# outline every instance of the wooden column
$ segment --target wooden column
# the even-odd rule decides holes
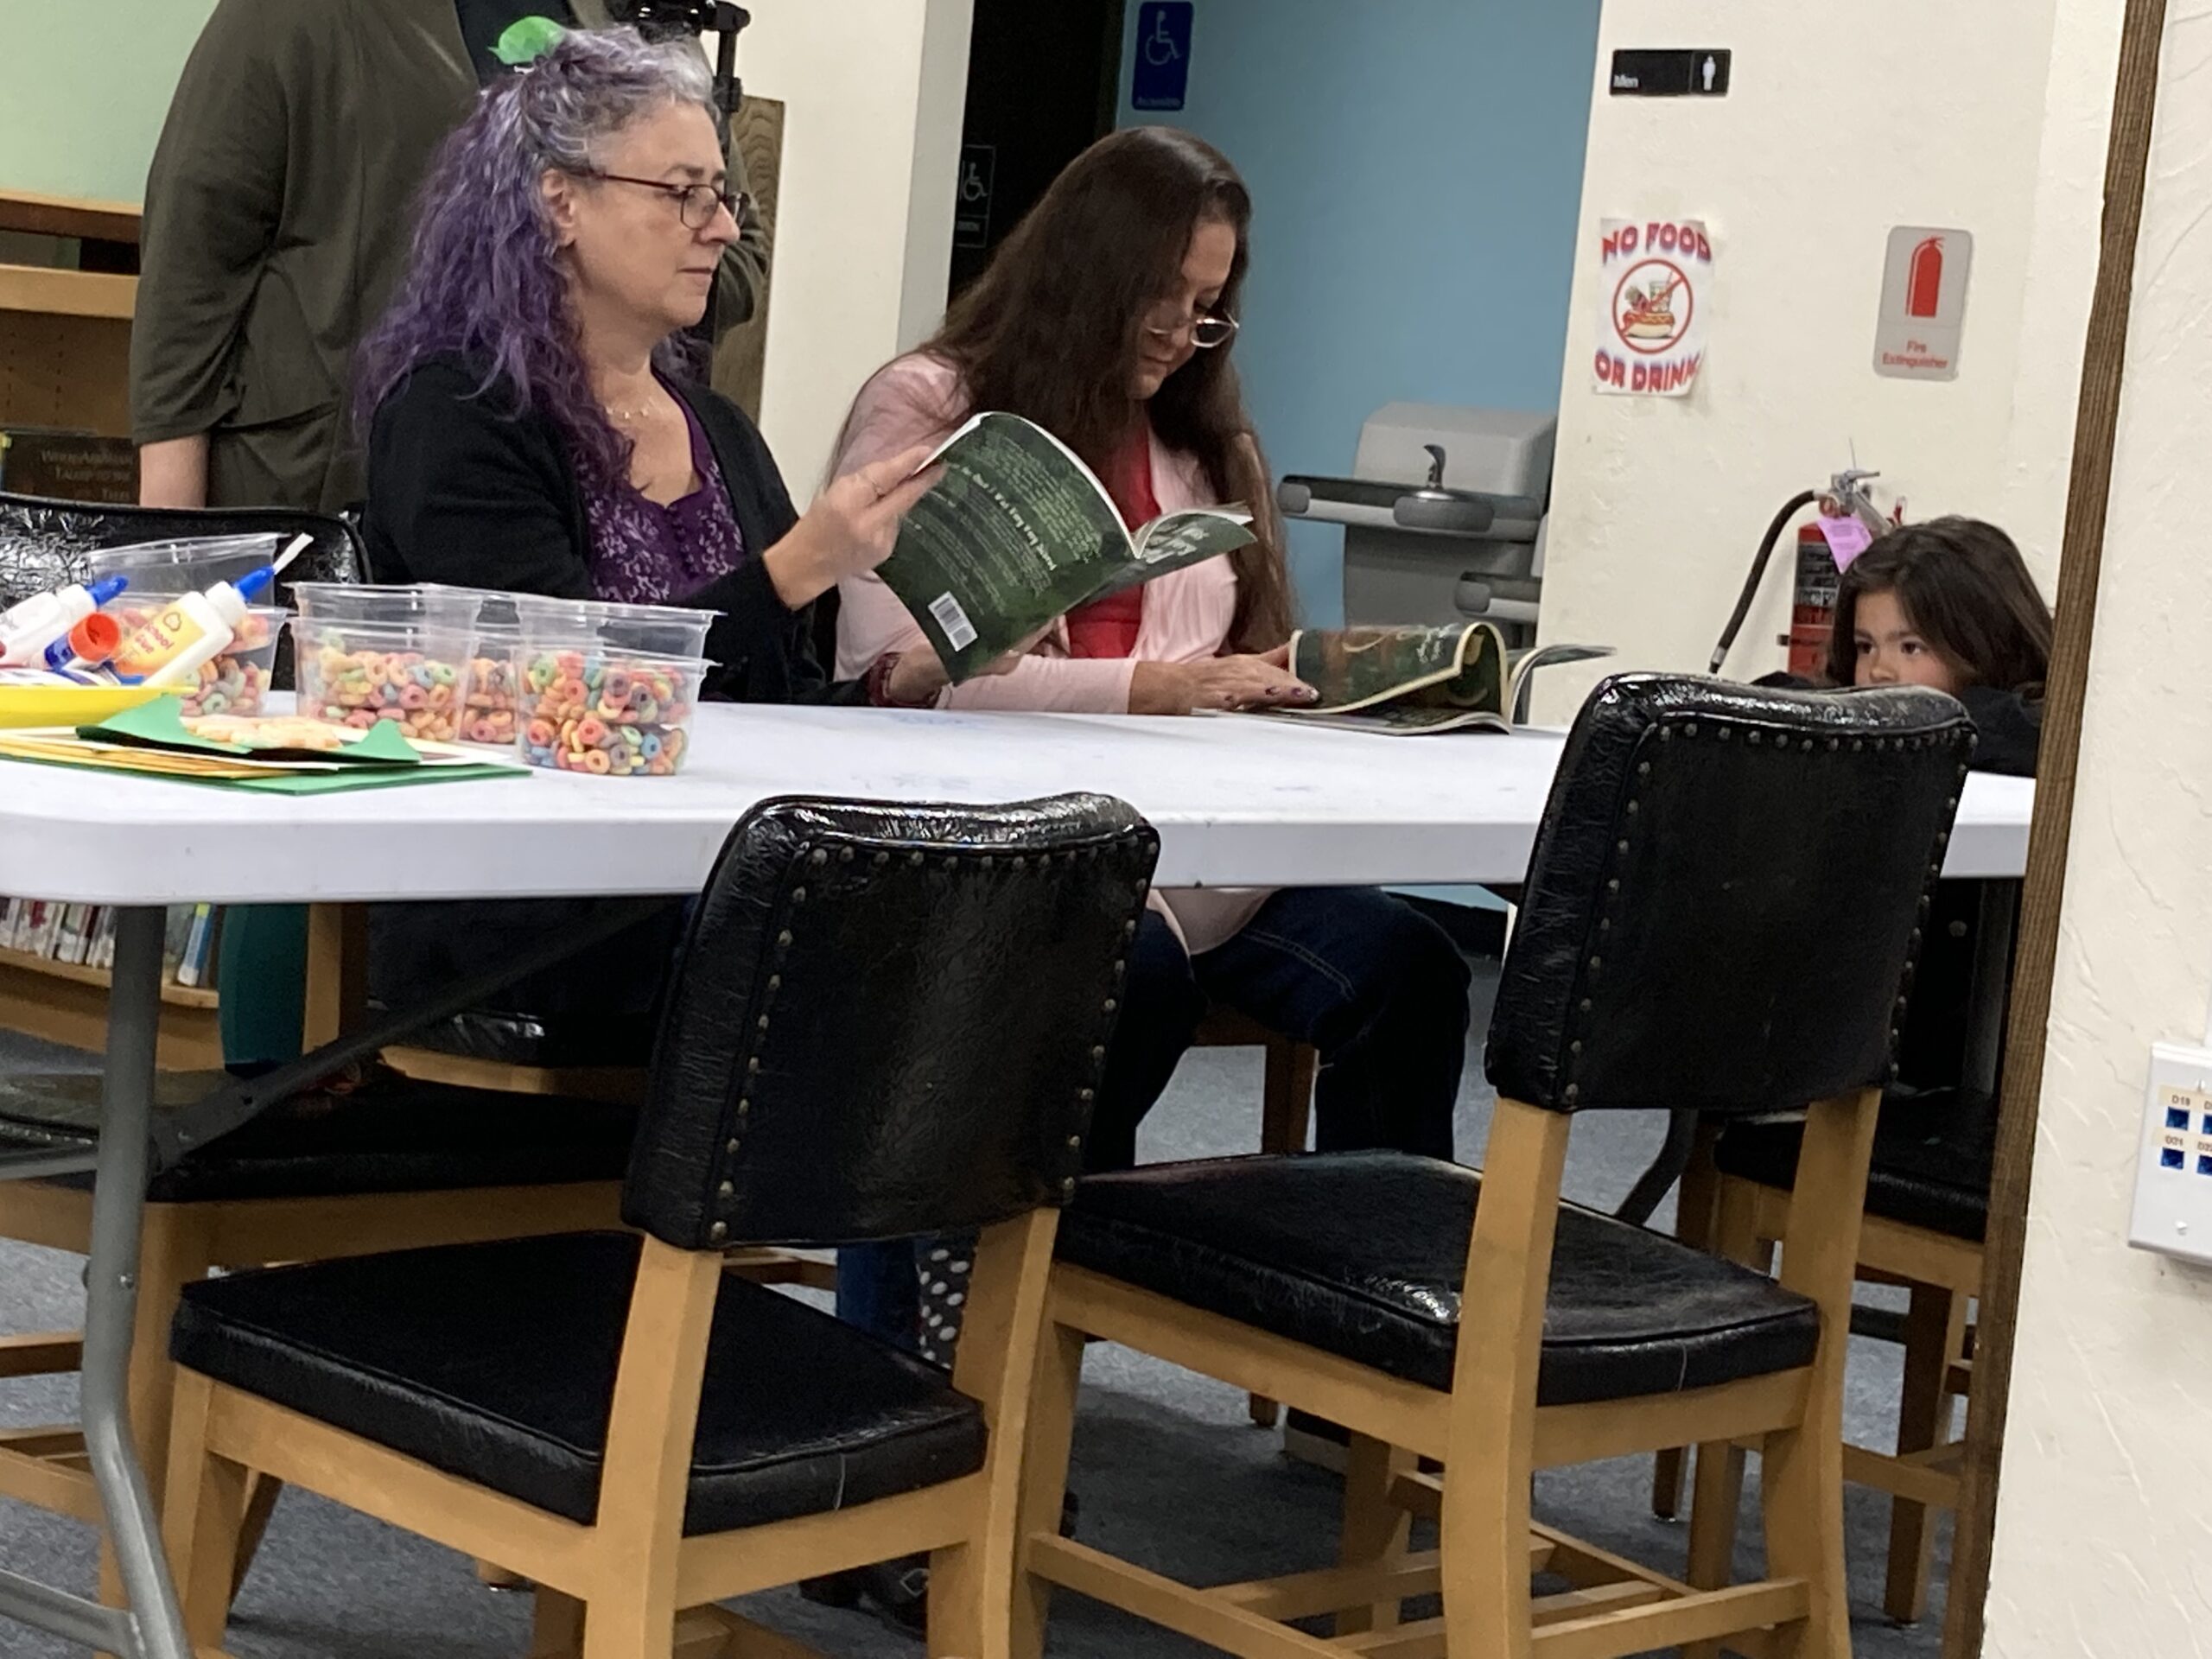
[[[2139,232],[2155,110],[2166,0],[2126,0],[2106,171],[2100,259],[2085,349],[2056,612],[2056,631],[2050,673],[2015,966],[1986,1235],[1961,1506],[1955,1524],[1942,1659],[1975,1659],[1981,1652],[2038,1106],[2081,741],[2082,716],[2094,631]]]

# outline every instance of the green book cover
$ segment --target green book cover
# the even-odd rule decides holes
[[[1562,645],[1509,653],[1495,625],[1478,621],[1463,625],[1382,626],[1300,631],[1292,637],[1291,668],[1320,696],[1310,708],[1268,710],[1268,716],[1386,734],[1416,734],[1469,728],[1505,731],[1526,716],[1526,688],[1534,669],[1549,664],[1606,656],[1612,648]]]
[[[927,465],[944,467],[944,477],[907,512],[892,555],[877,572],[906,607],[958,684],[1080,605],[1254,542],[1249,514],[1234,505],[1165,513],[1130,535],[1106,489],[1089,467],[1058,439],[1026,419],[1000,411],[974,416],[941,446]]]

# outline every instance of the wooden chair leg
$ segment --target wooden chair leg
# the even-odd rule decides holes
[[[1045,1319],[1058,1211],[1041,1208],[1023,1217],[986,1229],[977,1243],[970,1293],[955,1363],[954,1388],[983,1405],[988,1436],[986,1459],[963,1540],[931,1555],[925,1644],[931,1659],[1010,1659],[1012,1610],[1019,1599],[1014,1577],[1026,1496],[1024,1458]]]
[[[1946,1385],[1951,1363],[1963,1347],[1967,1298],[1939,1286],[1914,1285],[1907,1313],[1897,1446],[1899,1456],[1926,1451],[1948,1439],[1951,1396]],[[1900,1623],[1916,1623],[1925,1615],[1934,1543],[1933,1516],[1926,1505],[1900,1497],[1892,1498],[1884,1606],[1889,1617]]]
[[[1033,1385],[1017,1523],[1015,1575],[1012,1610],[1011,1659],[1041,1659],[1050,1607],[1051,1585],[1030,1570],[1029,1539],[1039,1535],[1057,1536],[1065,1489],[1084,1344],[1081,1332],[1048,1323],[1044,1332]]]
[[[581,1650],[582,1659],[669,1659],[673,1651],[676,1621],[675,1609],[657,1605],[659,1599],[643,1593],[618,1599],[604,1598],[592,1602],[585,1611]]]
[[[1718,1208],[1721,1180],[1713,1156],[1719,1129],[1710,1119],[1700,1123],[1691,1160],[1680,1181],[1675,1236],[1681,1242],[1700,1249],[1711,1248],[1718,1224]],[[1686,1448],[1667,1448],[1656,1454],[1652,1507],[1655,1516],[1665,1520],[1675,1519],[1681,1511],[1688,1460]]]
[[[1266,1045],[1261,1153],[1284,1154],[1305,1151],[1308,1141],[1312,1098],[1319,1056],[1310,1046],[1278,1036]],[[1247,1401],[1251,1421],[1261,1427],[1274,1427],[1281,1416],[1279,1402],[1255,1393]]]
[[[1390,1499],[1391,1485],[1397,1475],[1414,1473],[1417,1460],[1412,1454],[1356,1433],[1351,1436],[1347,1457],[1338,1563],[1346,1567],[1382,1565],[1403,1554],[1408,1547],[1412,1515]],[[1400,1622],[1402,1605],[1395,1600],[1340,1611],[1335,1624],[1338,1636],[1396,1628]]]
[[[246,1468],[212,1453],[207,1444],[213,1385],[204,1377],[187,1372],[177,1374],[168,1471],[164,1531],[188,1636],[197,1649],[219,1649],[227,1621],[240,1539],[247,1511],[251,1474]]]
[[[1440,1518],[1446,1646],[1447,1659],[1530,1659],[1535,1649],[1529,1553],[1537,1370],[1569,1119],[1503,1096],[1495,1104],[1484,1158],[1483,1188],[1467,1257]]]
[[[245,1511],[241,1526],[238,1554],[234,1562],[231,1594],[233,1605],[241,1591],[283,1491],[283,1482],[257,1471],[251,1478]]]
[[[1732,1442],[1701,1444],[1696,1450],[1686,1580],[1698,1589],[1722,1589],[1733,1582],[1733,1557],[1739,1525],[1746,1454]],[[1749,1189],[1731,1189],[1724,1183],[1707,1248],[1719,1255],[1771,1274],[1775,1244],[1756,1236],[1753,1219],[1757,1204]],[[1685,1645],[1681,1659],[1717,1659],[1725,1649],[1718,1642]]]
[[[577,1659],[582,1649],[585,1620],[585,1605],[576,1599],[541,1587],[536,1593],[531,1643],[525,1659]]]
[[[1802,1579],[1810,1589],[1810,1610],[1804,1622],[1778,1628],[1769,1659],[1849,1659],[1851,1647],[1843,1512],[1842,1451],[1843,1379],[1866,1180],[1880,1094],[1871,1088],[1857,1096],[1815,1103],[1808,1112],[1783,1249],[1782,1282],[1820,1306],[1821,1327],[1802,1424],[1766,1436],[1762,1449],[1762,1507],[1768,1573],[1773,1577]]]

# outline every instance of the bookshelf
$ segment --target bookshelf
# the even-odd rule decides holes
[[[109,976],[106,969],[56,961],[24,951],[0,947],[0,1027],[57,1044],[99,1052],[105,1047]],[[165,982],[162,988],[162,1018],[156,1062],[165,1070],[218,1070],[222,1065],[217,996],[213,988],[188,987]]]
[[[129,436],[128,363],[130,322],[135,305],[139,211],[130,204],[79,200],[0,189],[0,424],[85,430],[105,436]]]

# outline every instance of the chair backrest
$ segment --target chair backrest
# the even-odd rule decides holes
[[[1846,692],[1777,692],[1709,680],[1638,675],[1605,680],[1584,706],[1570,734],[1541,823],[1492,1019],[1485,1071],[1500,1094],[1558,1111],[1662,1106],[1726,1115],[1785,1110],[1888,1080],[1900,1006],[1971,754],[1974,728],[1955,700],[1918,687]]]
[[[1157,855],[1157,836],[1128,806],[1103,796],[1071,796],[1010,806],[913,806],[794,800],[763,804],[734,830],[697,905],[663,1022],[625,1198],[626,1219],[670,1244],[690,1249],[745,1243],[830,1243],[981,1227],[1069,1197],[1121,996],[1125,965]]]
[[[169,509],[80,503],[0,493],[0,606],[86,576],[85,555],[97,549],[165,539],[251,534],[277,535],[285,543],[302,533],[314,538],[278,581],[276,602],[289,605],[293,582],[356,582],[366,580],[365,553],[355,529],[343,518],[286,509]],[[272,683],[280,689],[293,684],[289,636],[281,643]]]

